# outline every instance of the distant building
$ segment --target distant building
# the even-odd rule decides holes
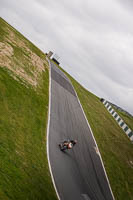
[[[49,58],[54,54],[52,53],[54,52],[50,51],[49,52],[47,55]]]
[[[60,57],[56,54],[55,53],[52,57],[52,59],[55,63],[59,65],[60,64],[58,60],[59,60]]]
[[[52,59],[55,63],[59,65],[60,64],[57,60],[56,58],[55,60],[54,56]]]
[[[58,60],[59,60],[59,56],[51,51],[48,52],[50,53],[46,53],[46,55],[47,57],[52,59],[55,63],[59,65],[60,64]]]

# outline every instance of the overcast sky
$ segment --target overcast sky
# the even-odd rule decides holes
[[[68,72],[86,88],[93,93],[100,97],[102,97],[123,108],[132,114],[133,114],[133,0],[65,0],[0,0],[0,15],[4,19],[18,30],[36,45],[45,52],[51,50],[57,54],[60,58],[61,65]]]

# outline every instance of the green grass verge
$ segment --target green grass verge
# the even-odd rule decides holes
[[[43,75],[43,87],[39,90],[38,94],[31,88],[27,88],[9,76],[6,70],[0,68],[0,89],[1,93],[0,98],[0,156],[1,160],[0,165],[0,199],[43,199],[56,199],[55,194],[53,190],[48,168],[46,149],[46,131],[48,104],[48,87],[49,83],[48,76],[48,70]]]
[[[0,56],[0,67],[0,200],[10,200],[8,199],[16,200],[57,200],[51,179],[48,166],[46,147],[46,133],[48,113],[49,91],[49,70],[46,64],[45,55],[37,48],[3,20],[0,17],[0,36],[1,40],[0,42],[2,53]],[[30,81],[32,78],[37,84],[35,88]],[[32,61],[32,56],[38,60],[39,60],[39,64]],[[39,71],[40,64],[45,67],[43,71]],[[9,54],[8,48],[12,49],[12,55]],[[39,58],[44,59],[40,61]],[[6,44],[7,48],[4,48]],[[17,73],[21,72],[21,69],[23,73]]]
[[[106,171],[110,182],[112,190],[116,200],[132,200],[133,198],[133,145],[130,141],[126,135],[119,126],[114,119],[109,113],[101,102],[99,98],[85,89],[80,84],[61,68],[60,69],[64,71],[71,81],[78,95],[80,101],[85,112],[86,116],[94,134],[94,136],[96,140],[103,160]]]
[[[39,90],[38,94],[31,88],[27,88],[9,76],[6,70],[0,68],[0,89],[1,93],[0,98],[0,159],[1,157],[0,166],[0,199],[18,199],[22,200],[27,199],[56,199],[52,186],[51,179],[49,173],[47,160],[46,147],[46,131],[48,104],[48,87],[49,83],[48,76],[48,70],[43,75],[43,87]]]

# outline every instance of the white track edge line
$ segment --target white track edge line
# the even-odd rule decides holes
[[[99,149],[94,136],[91,128],[86,116],[82,106],[79,99],[76,91],[75,90],[74,86],[72,84],[71,80],[69,79],[74,90],[77,97],[78,101],[83,113],[88,125],[88,127],[89,127],[93,138],[96,146],[98,150],[100,159],[102,164],[102,166],[104,170],[105,175],[107,180],[110,191],[114,200],[115,200],[111,187],[111,185],[110,185],[108,177],[103,163],[100,151],[99,150]]]
[[[51,166],[49,155],[49,132],[50,120],[51,106],[51,64],[49,60],[50,59],[47,59],[49,63],[49,103],[48,116],[47,131],[47,144],[46,142],[47,150],[47,155],[49,168],[53,184],[54,188],[56,192],[56,194],[59,200],[61,200],[58,193],[55,183],[55,182],[52,171]]]

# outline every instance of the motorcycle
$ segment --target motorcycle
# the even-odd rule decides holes
[[[72,149],[74,145],[73,142],[73,141],[68,140],[66,141],[65,141],[59,144],[59,147],[61,151],[64,151],[68,149]]]

